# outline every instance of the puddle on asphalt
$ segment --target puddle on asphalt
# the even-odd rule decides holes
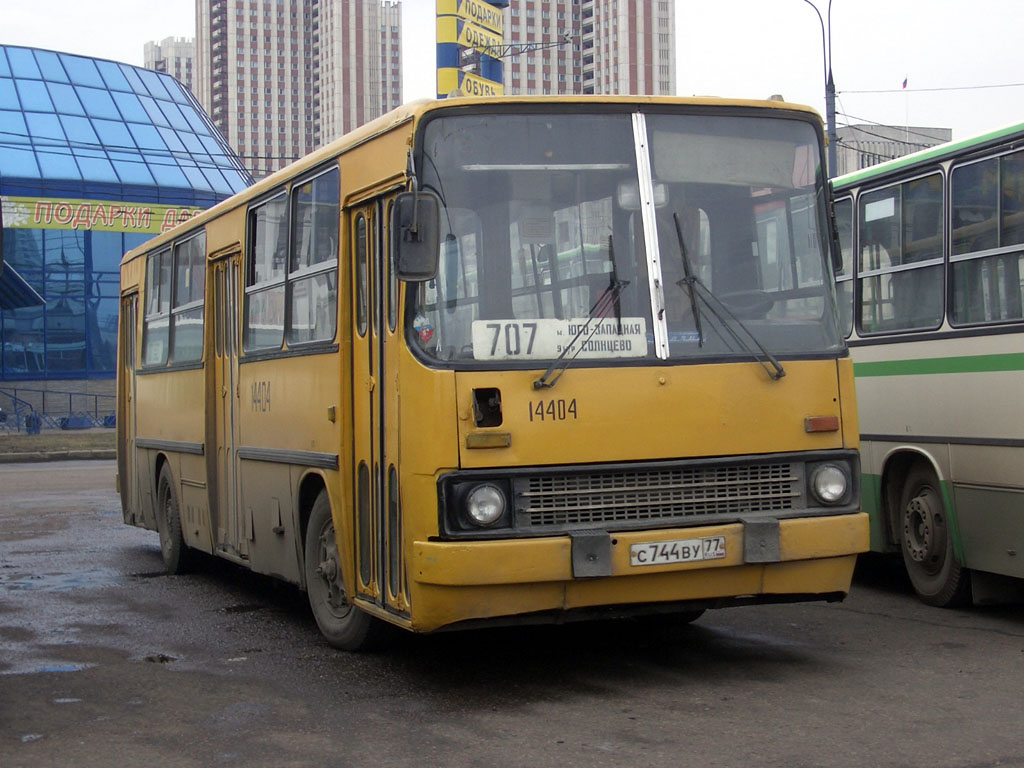
[[[25,574],[0,574],[0,586],[6,589],[16,591],[56,591],[114,586],[124,583],[125,575],[113,569],[98,568],[73,573]]]
[[[22,667],[3,671],[0,675],[21,675],[36,674],[77,672],[97,666],[95,663],[45,663],[26,667]]]

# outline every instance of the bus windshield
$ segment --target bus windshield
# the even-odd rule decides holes
[[[423,129],[419,167],[421,189],[435,193],[441,201],[441,257],[436,279],[419,283],[409,317],[411,338],[425,356],[439,362],[548,361],[556,359],[622,361],[750,358],[751,346],[737,338],[737,324],[775,357],[834,354],[841,349],[827,246],[823,180],[818,135],[811,123],[789,118],[665,113],[516,113],[451,115],[432,119]]]

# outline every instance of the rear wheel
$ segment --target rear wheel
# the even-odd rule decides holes
[[[351,603],[346,593],[342,577],[341,560],[327,492],[321,491],[313,506],[305,535],[305,571],[308,599],[318,627],[331,646],[350,651],[365,650],[375,645],[383,628],[378,621]]]
[[[162,556],[167,572],[171,574],[179,574],[187,572],[195,566],[196,553],[187,546],[183,539],[179,505],[172,474],[169,464],[164,463],[159,474],[157,494],[156,521],[160,540]]]
[[[915,464],[905,479],[901,495],[899,536],[904,563],[912,584],[920,599],[927,604],[942,607],[951,607],[968,604],[970,596],[969,571],[958,563],[955,557],[948,513],[945,507],[940,484],[933,470],[924,464]]]

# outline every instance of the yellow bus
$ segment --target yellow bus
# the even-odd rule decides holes
[[[158,531],[166,568],[179,573],[206,552],[305,589],[318,625],[331,645],[355,650],[373,642],[385,623],[419,631],[663,612],[692,620],[706,609],[748,603],[842,599],[849,590],[856,554],[868,548],[868,523],[859,508],[858,434],[852,366],[838,325],[820,119],[812,110],[782,103],[645,97],[506,98],[417,102],[381,117],[126,255],[122,265],[118,423],[119,485],[125,522]]]

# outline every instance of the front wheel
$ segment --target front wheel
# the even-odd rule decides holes
[[[932,469],[922,464],[916,464],[908,474],[902,489],[900,509],[900,540],[904,563],[912,584],[920,599],[927,604],[940,607],[952,607],[967,604],[970,598],[970,586],[969,571],[960,564],[955,557],[948,513],[945,507],[939,482]]]
[[[322,490],[313,505],[305,536],[305,573],[308,599],[320,631],[333,647],[350,651],[365,650],[373,645],[381,632],[380,622],[351,603],[348,598],[343,583],[340,555],[327,492]]]

